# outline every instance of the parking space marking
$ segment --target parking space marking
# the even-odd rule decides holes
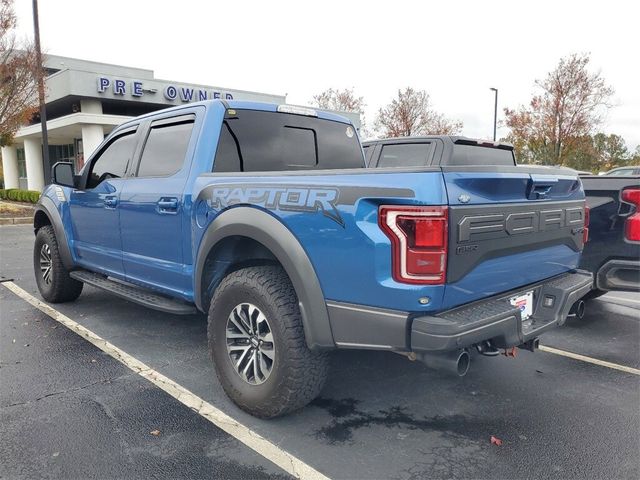
[[[615,300],[619,301],[635,303],[640,304],[640,300],[637,300],[623,297],[611,296],[607,296],[600,299],[604,301],[611,300]]]
[[[548,346],[540,345],[538,350],[558,355],[593,364],[629,373],[636,375],[640,375],[640,369],[638,369],[601,360],[578,354],[553,348]]]
[[[10,281],[1,284],[18,296],[53,319],[79,335],[142,377],[148,380],[188,407],[212,423],[288,473],[297,478],[317,480],[329,480],[326,476],[293,455],[283,450],[248,427],[239,422],[177,383],[163,375],[86,328],[33,296],[14,283]]]

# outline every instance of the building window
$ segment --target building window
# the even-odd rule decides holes
[[[58,162],[75,162],[75,148],[74,144],[66,144],[64,145],[49,145],[49,151],[50,161],[52,165]]]
[[[17,151],[18,176],[21,177],[26,178],[27,175],[26,170],[26,163],[25,152],[23,147],[19,147],[18,146]]]

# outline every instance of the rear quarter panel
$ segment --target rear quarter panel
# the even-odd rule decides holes
[[[446,195],[440,170],[432,170],[405,172],[363,169],[354,171],[305,172],[270,174],[218,174],[202,175],[196,180],[193,191],[194,212],[194,247],[196,251],[209,223],[221,212],[240,205],[249,206],[265,211],[277,218],[296,236],[313,264],[325,297],[329,300],[402,310],[427,311],[439,309],[444,287],[434,286],[406,285],[394,281],[392,277],[390,241],[378,226],[378,207],[383,204],[426,205],[446,205]],[[428,295],[433,301],[427,306],[419,305],[418,298]],[[316,208],[312,199],[319,199],[322,207]]]

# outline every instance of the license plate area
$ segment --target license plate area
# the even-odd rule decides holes
[[[511,305],[520,309],[521,315],[523,322],[533,315],[533,299],[534,301],[533,291],[527,291],[529,292],[522,293],[512,297],[510,297],[509,301]]]

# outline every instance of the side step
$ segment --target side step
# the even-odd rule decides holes
[[[105,290],[125,299],[149,308],[172,314],[184,315],[195,314],[197,310],[194,305],[179,301],[128,283],[112,280],[103,275],[83,270],[70,271],[70,276],[77,280],[97,288]]]

